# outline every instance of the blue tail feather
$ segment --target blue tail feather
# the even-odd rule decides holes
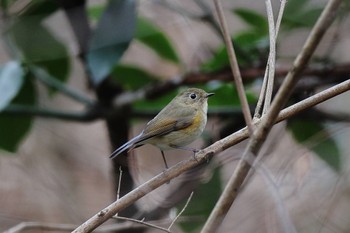
[[[110,158],[113,159],[119,155],[120,154],[129,149],[133,149],[133,148],[138,146],[137,144],[139,141],[139,139],[141,135],[140,133],[139,135],[135,137],[118,148],[110,155]]]

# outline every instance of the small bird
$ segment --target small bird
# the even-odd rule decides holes
[[[147,124],[143,131],[138,135],[118,148],[111,154],[110,158],[114,158],[126,150],[131,150],[145,144],[152,144],[160,149],[166,168],[168,167],[164,154],[164,150],[175,149],[191,150],[194,154],[199,150],[184,147],[194,141],[202,134],[207,122],[207,112],[208,106],[207,99],[215,93],[207,93],[203,90],[196,88],[190,88],[180,93],[151,120]]]

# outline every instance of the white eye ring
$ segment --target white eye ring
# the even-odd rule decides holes
[[[194,93],[191,93],[190,96],[191,99],[194,99],[198,96]]]

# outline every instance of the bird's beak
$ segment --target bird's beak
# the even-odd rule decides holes
[[[206,98],[207,98],[214,95],[216,93],[207,93]]]

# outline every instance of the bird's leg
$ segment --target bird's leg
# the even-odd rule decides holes
[[[166,169],[168,169],[168,167],[167,162],[165,157],[164,152],[163,150],[160,150],[162,155],[163,159]]]
[[[195,156],[196,153],[200,151],[200,150],[193,148],[185,147],[174,145],[170,145],[172,148],[185,150],[190,151],[194,152],[193,153],[193,158],[197,161],[196,157]]]

